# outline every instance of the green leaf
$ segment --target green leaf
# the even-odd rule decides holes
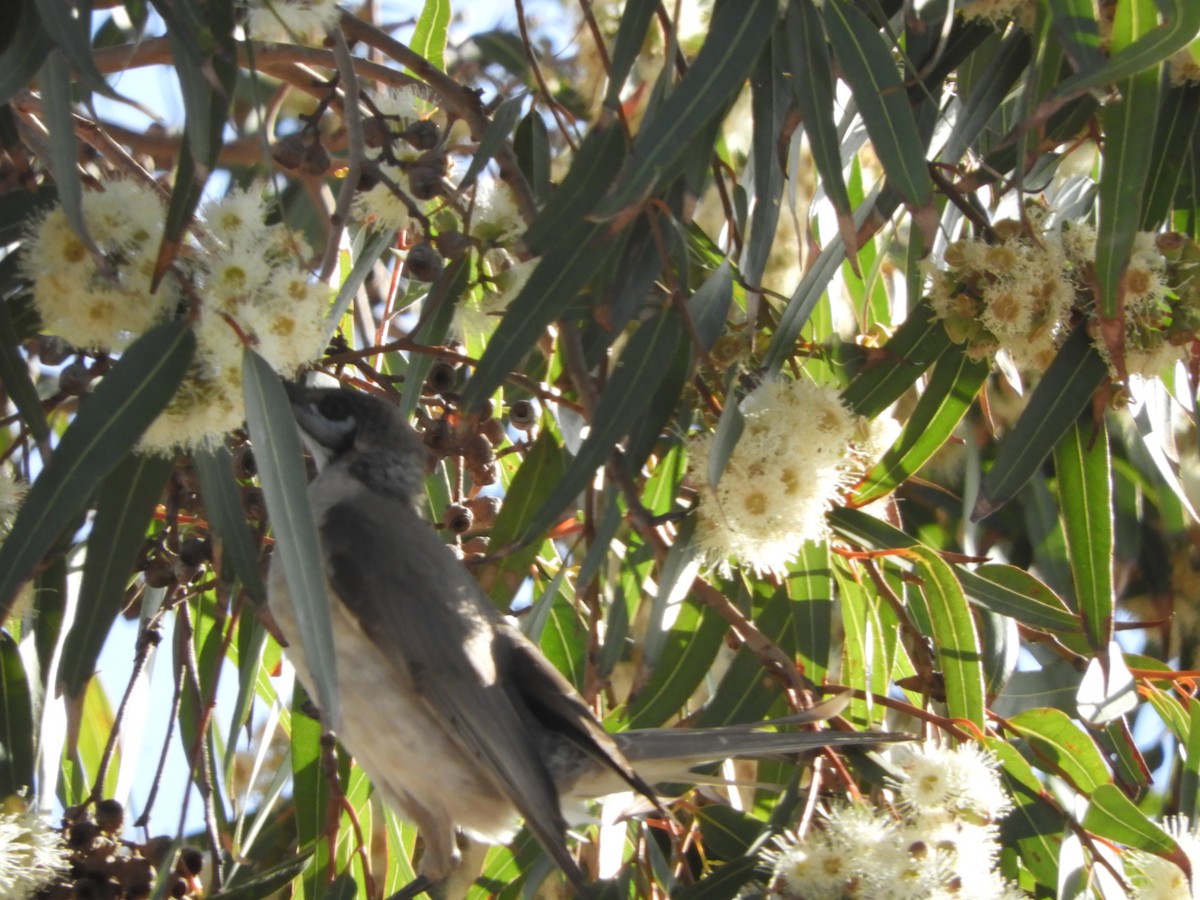
[[[43,29],[79,76],[83,84],[90,90],[112,99],[120,99],[97,68],[93,58],[90,43],[90,4],[81,4],[77,11],[75,3],[67,0],[34,0],[36,5]]]
[[[205,510],[215,547],[214,558],[221,561],[221,577],[228,582],[238,581],[253,600],[261,605],[266,602],[266,588],[261,577],[259,553],[242,504],[240,489],[233,476],[232,457],[224,445],[211,449],[198,451],[192,454],[200,481]]]
[[[516,545],[521,535],[527,533],[536,512],[542,508],[561,479],[566,468],[564,452],[549,429],[541,431],[509,485],[502,505],[490,532],[490,544],[495,547],[506,548]],[[539,549],[536,544],[531,544],[505,554],[500,565],[503,572],[527,573]],[[503,579],[497,579],[493,592],[493,598],[499,607],[507,608],[511,600],[511,591]]]
[[[458,188],[461,191],[471,186],[508,137],[517,123],[525,97],[517,96],[506,100],[497,108],[481,138]]]
[[[1034,390],[1025,411],[1001,442],[994,465],[983,478],[978,498],[971,519],[977,521],[987,516],[1009,501],[1036,475],[1056,444],[1069,430],[1107,374],[1107,365],[1092,344],[1086,328],[1081,325],[1068,338]]]
[[[1060,710],[1048,708],[1026,710],[1011,717],[1007,722],[1016,733],[1028,740],[1034,752],[1034,764],[1045,771],[1066,777],[1076,789],[1086,795],[1091,795],[1098,787],[1111,781],[1111,776],[1104,758],[1093,740],[1081,726]]]
[[[1030,626],[1059,631],[1077,632],[1081,630],[1080,622],[1051,591],[1027,573],[1005,566],[981,566],[976,573],[956,564],[953,568],[969,601],[988,610],[1012,617]],[[829,511],[828,522],[835,532],[866,548],[894,550],[917,546],[919,542],[899,529],[860,510],[839,507]]]
[[[1120,843],[1128,847],[1160,856],[1176,864],[1186,873],[1190,873],[1190,865],[1188,857],[1173,838],[1143,813],[1125,794],[1120,788],[1112,784],[1100,784],[1091,795],[1089,806],[1081,824],[1088,832]]]
[[[761,283],[776,236],[783,198],[784,176],[780,156],[780,143],[784,138],[790,98],[789,82],[795,81],[786,74],[785,48],[782,34],[775,34],[762,51],[755,66],[751,83],[752,105],[752,156],[754,196],[748,232],[739,265],[745,283],[756,285]]]
[[[27,362],[18,349],[20,342],[15,325],[12,319],[8,302],[0,299],[0,383],[15,405],[34,439],[40,443],[49,441],[50,430],[40,397],[30,375]]]
[[[639,326],[622,351],[597,404],[587,437],[550,496],[527,525],[521,537],[527,541],[552,525],[567,505],[592,481],[596,470],[610,456],[614,447],[647,412],[658,386],[666,375],[662,362],[673,358],[684,337],[682,324],[674,311],[666,310]]]
[[[82,182],[77,163],[78,146],[75,134],[68,63],[61,50],[56,48],[47,55],[38,77],[42,92],[42,102],[45,125],[49,133],[49,158],[45,161],[53,175],[61,207],[72,229],[92,252],[97,252],[83,217],[82,204]]]
[[[711,350],[716,341],[725,330],[727,316],[733,300],[733,274],[729,259],[724,259],[716,270],[712,272],[688,300],[687,309],[700,345],[705,350]]]
[[[974,572],[964,569],[960,570],[960,580],[972,600],[989,609],[1009,616],[1031,627],[1076,632],[1081,630],[1080,620],[1054,591],[1027,571],[1011,565],[989,563],[977,567]]]
[[[1159,74],[1156,66],[1142,70],[1142,66],[1153,66],[1157,59],[1141,63],[1120,85],[1121,100],[1106,105],[1101,114],[1105,137],[1100,180],[1095,269],[1098,305],[1102,319],[1111,320],[1118,316],[1123,291],[1121,283],[1130,258],[1133,241],[1141,221],[1141,211],[1147,175],[1154,168],[1149,154],[1153,144],[1146,137],[1155,133],[1158,106]],[[1114,58],[1137,43],[1137,39],[1151,30],[1158,16],[1153,0],[1128,0],[1118,5],[1113,28]],[[1200,18],[1200,5],[1192,3],[1192,7]]]
[[[125,593],[155,509],[174,466],[173,458],[129,453],[100,484],[96,500],[96,512],[88,538],[77,612],[64,645],[59,673],[60,684],[69,696],[78,696],[92,677],[97,659],[112,626],[124,603]]]
[[[228,889],[209,895],[209,900],[259,900],[273,895],[296,878],[304,868],[312,854],[312,849],[302,849],[293,856],[287,858]]]
[[[901,76],[893,60],[892,50],[866,16],[843,0],[827,0],[824,10],[826,30],[843,76],[850,86],[876,153],[891,184],[897,188],[909,206],[915,209],[927,208],[932,203],[933,187],[925,157],[925,145],[908,101]]]
[[[478,366],[463,391],[462,407],[469,410],[480,406],[535,345],[546,327],[569,307],[600,268],[605,265],[615,244],[607,240],[606,226],[580,222],[562,235],[563,240],[547,251],[534,269],[524,287],[512,302],[491,338]]]
[[[575,155],[570,168],[561,185],[556,188],[535,222],[523,237],[524,242],[535,254],[548,253],[552,248],[565,246],[564,233],[578,226],[602,196],[624,161],[626,141],[621,129],[613,125],[597,125],[589,131]]]
[[[440,70],[445,71],[444,55],[448,34],[448,27],[452,13],[450,0],[426,0],[423,7],[409,44],[410,48]]]
[[[720,647],[726,630],[725,622],[711,607],[699,605],[688,599],[679,604],[678,613],[666,637],[662,653],[647,682],[631,700],[627,714],[629,728],[660,727],[679,711],[708,674]]]
[[[1054,97],[1065,97],[1118,83],[1145,73],[1193,41],[1200,32],[1200,7],[1188,0],[1123,0],[1117,6],[1117,19],[1113,25],[1110,52],[1105,64],[1098,68],[1088,67],[1075,76],[1060,82]],[[1095,42],[1094,32],[1080,15],[1073,22],[1079,27],[1075,33],[1089,43]],[[1088,50],[1088,62],[1094,63],[1097,57]],[[1071,0],[1077,10],[1082,0]],[[1158,22],[1160,7],[1162,12],[1162,23]]]
[[[614,189],[594,212],[598,219],[612,218],[643,201],[672,175],[696,136],[713,120],[721,117],[742,86],[775,25],[778,15],[778,0],[745,0],[739,3],[721,3],[715,9],[708,38],[682,80],[642,126],[636,139],[634,152]]]
[[[1107,430],[1102,418],[1093,429],[1077,422],[1055,449],[1054,455],[1062,522],[1066,537],[1078,608],[1094,650],[1101,651],[1112,640],[1115,597],[1113,581],[1113,527],[1112,488]]]
[[[1200,702],[1193,697],[1187,697],[1187,734],[1185,742],[1186,751],[1183,756],[1181,778],[1179,791],[1180,805],[1180,814],[1194,822],[1200,791]],[[1175,703],[1172,698],[1170,702]]]
[[[695,718],[695,726],[701,728],[735,724],[760,720],[767,716],[773,705],[782,694],[782,687],[775,679],[763,679],[763,662],[758,653],[743,644],[738,650],[703,710]],[[795,650],[793,615],[793,605],[785,590],[775,590],[753,616],[755,624],[764,635],[787,655],[792,656]]]
[[[54,45],[42,26],[35,0],[16,0],[9,8],[8,18],[9,40],[0,55],[0,104],[6,104],[19,91],[26,89],[46,60]]]
[[[549,138],[547,128],[539,110],[535,107],[526,114],[517,126],[513,139],[513,147],[519,167],[529,184],[536,202],[543,205],[547,199],[550,184],[551,160]]]
[[[855,497],[855,504],[864,505],[889,493],[918,470],[944,444],[969,408],[988,377],[990,368],[986,362],[970,359],[962,349],[956,346],[938,361],[927,385],[897,441],[871,470]]]
[[[1168,88],[1162,95],[1153,146],[1149,158],[1151,168],[1147,175],[1140,226],[1140,230],[1155,231],[1167,217],[1183,174],[1200,118],[1200,85],[1191,83],[1186,85]]]
[[[854,377],[842,394],[842,401],[857,415],[869,418],[878,416],[910,388],[952,345],[941,321],[936,319],[927,300],[923,298],[910,312],[906,320],[899,326],[885,345],[872,353],[873,360]]]
[[[835,90],[834,67],[826,41],[821,16],[812,0],[799,0],[789,4],[786,17],[787,41],[792,71],[790,81],[793,95],[799,108],[822,185],[840,217],[850,217],[851,203],[844,178],[840,140],[834,116],[835,104]],[[843,233],[844,240],[851,236]]]
[[[822,684],[830,663],[832,622],[834,606],[833,575],[827,543],[805,542],[795,563],[789,565],[788,592],[792,600],[796,646],[806,677],[818,684]]]
[[[34,729],[32,699],[29,683],[17,644],[9,634],[0,630],[0,791],[5,797],[33,789],[36,746],[36,733]]]
[[[116,467],[171,399],[187,371],[195,346],[195,336],[186,322],[174,322],[155,327],[134,342],[102,380],[80,409],[50,460],[31,487],[6,540],[0,546],[0,622],[8,616],[16,589],[29,577],[60,535],[85,509],[97,483]]]
[[[929,548],[909,547],[904,553],[915,561],[921,579],[920,590],[927,603],[938,660],[945,684],[947,710],[951,717],[972,722],[982,730],[985,724],[983,660],[973,618],[962,589],[951,566]]]
[[[1095,73],[1106,62],[1101,46],[1101,40],[1093,3],[1089,0],[1049,0],[1049,8],[1054,29],[1076,68],[1080,73]]]
[[[470,257],[465,254],[447,265],[423,300],[421,320],[411,338],[427,346],[437,345],[445,340],[454,320],[454,312],[468,290],[471,270]],[[405,418],[412,416],[419,405],[424,384],[434,361],[433,357],[426,354],[411,354],[404,370],[404,389],[398,409]]]
[[[272,564],[283,566],[291,601],[294,605],[308,665],[318,688],[317,702],[328,727],[336,732],[340,719],[337,674],[322,553],[307,490],[307,475],[297,428],[286,392],[270,365],[248,346],[243,353],[243,374],[247,424],[252,440],[256,463],[276,540]]]
[[[791,296],[780,318],[763,362],[764,369],[770,373],[777,373],[794,352],[796,339],[846,256],[846,245],[839,234],[826,244]],[[897,192],[883,189],[873,207],[868,203],[863,204],[855,213],[856,227],[869,217],[877,216],[887,218],[896,208],[900,199]]]
[[[608,85],[604,100],[604,107],[614,110],[619,108],[621,95],[626,79],[642,51],[648,28],[658,7],[658,0],[627,0],[621,13],[616,37],[613,46],[608,74]]]

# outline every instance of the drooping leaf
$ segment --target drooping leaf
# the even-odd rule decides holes
[[[233,477],[232,458],[225,446],[194,452],[193,457],[199,478],[212,539],[216,544],[214,558],[221,561],[221,576],[228,581],[238,581],[254,601],[261,604],[266,602],[266,589],[261,576],[258,550],[244,511],[239,487]]]
[[[922,547],[910,547],[905,552],[916,564],[921,580],[920,589],[927,603],[938,661],[945,683],[947,710],[952,717],[972,722],[982,730],[985,718],[985,705],[982,655],[979,638],[961,586],[950,566],[934,553]]]
[[[1102,320],[1114,320],[1118,315],[1123,292],[1121,281],[1129,262],[1133,241],[1141,221],[1141,212],[1147,175],[1153,167],[1149,155],[1152,145],[1146,137],[1155,133],[1159,98],[1159,73],[1155,58],[1143,62],[1120,82],[1121,99],[1104,107],[1102,115],[1105,137],[1105,150],[1101,166],[1095,264],[1097,301]],[[1121,50],[1131,50],[1141,37],[1149,33],[1158,19],[1154,0],[1128,0],[1118,5],[1113,27],[1113,57],[1121,56]],[[1189,4],[1195,12],[1197,20],[1192,36],[1200,26],[1200,6]],[[1116,322],[1110,334],[1123,334],[1124,322]],[[1106,329],[1106,341],[1115,358],[1117,349]]]
[[[275,565],[283,565],[290,597],[295,609],[308,666],[318,687],[317,701],[326,724],[336,732],[340,714],[337,674],[329,606],[317,527],[308,497],[306,473],[298,431],[287,395],[271,366],[249,347],[243,353],[243,378],[247,423],[255,453],[255,459],[275,538]]]
[[[932,203],[933,185],[925,158],[925,147],[903,87],[903,80],[893,61],[891,51],[875,27],[863,13],[843,0],[828,0],[823,8],[826,31],[843,75],[850,86],[875,150],[890,182],[914,210],[926,208]]]
[[[1115,784],[1100,784],[1091,795],[1089,805],[1081,825],[1090,832],[1113,840],[1128,847],[1157,855],[1174,863],[1190,876],[1190,859],[1176,841],[1157,824],[1151,820]]]
[[[920,469],[949,438],[987,379],[990,369],[985,362],[970,359],[960,348],[955,347],[938,361],[927,386],[896,442],[870,471],[859,490],[854,502],[863,505],[887,494]]]
[[[34,787],[34,766],[36,751],[37,733],[34,728],[32,697],[29,682],[17,644],[9,634],[0,630],[0,790],[7,796],[30,790]]]
[[[621,354],[599,399],[587,437],[549,498],[528,524],[522,538],[527,540],[548,528],[580,491],[593,479],[595,471],[611,453],[617,442],[627,434],[638,419],[645,415],[656,388],[665,375],[662,361],[673,357],[683,337],[683,327],[676,312],[667,310],[641,325],[634,333]]]
[[[1107,365],[1093,346],[1085,328],[1080,326],[1068,338],[1036,387],[1021,417],[1001,442],[995,463],[984,477],[972,517],[975,522],[982,519],[1012,499],[1029,480],[1034,477],[1057,443],[1071,427],[1107,374]]]
[[[1054,456],[1059,498],[1078,607],[1094,650],[1102,651],[1112,639],[1115,599],[1113,579],[1113,524],[1112,491],[1108,437],[1104,421],[1100,420],[1094,429],[1077,422],[1056,446]]]
[[[1060,710],[1047,708],[1029,710],[1010,717],[1008,721],[1018,734],[1029,741],[1034,751],[1034,765],[1044,771],[1062,775],[1069,779],[1073,786],[1086,795],[1090,795],[1101,785],[1109,783],[1111,779],[1107,764],[1093,740],[1077,723]]]
[[[722,116],[749,74],[777,19],[779,6],[775,0],[747,0],[741,3],[727,3],[716,6],[708,38],[682,80],[642,126],[636,138],[634,150],[616,186],[594,212],[598,219],[610,218],[641,202],[672,174],[695,136],[703,131],[711,121]]]
[[[96,512],[89,535],[76,615],[64,645],[59,673],[60,683],[69,696],[78,696],[92,677],[100,651],[119,612],[153,513],[174,465],[172,458],[129,453],[100,484],[96,502]]]
[[[32,573],[56,540],[86,506],[96,486],[124,457],[171,399],[189,367],[195,344],[194,334],[185,322],[173,322],[153,328],[132,344],[81,407],[55,452],[30,489],[6,540],[0,546],[0,621],[8,615],[15,591]]]

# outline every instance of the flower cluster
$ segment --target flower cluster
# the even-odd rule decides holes
[[[1025,896],[999,874],[996,867],[999,850],[997,821],[1007,813],[1012,803],[1001,784],[993,759],[971,743],[952,749],[932,747],[898,750],[903,779],[895,784],[900,814],[862,806],[838,806],[831,810],[820,827],[803,840],[791,833],[777,838],[776,847],[767,854],[774,869],[769,896],[777,900],[838,900],[850,896],[872,900],[1005,900]]]
[[[1200,247],[1181,234],[1140,232],[1135,237],[1124,281],[1125,368],[1128,373],[1150,378],[1160,376],[1182,353],[1181,347],[1195,339],[1200,326]],[[1096,239],[1094,229],[1087,225],[1064,226],[1063,241],[1069,259],[1085,284],[1091,282]],[[1109,363],[1115,377],[1117,373],[1104,342],[1094,327],[1094,344]]]
[[[251,37],[258,40],[281,41],[297,40],[301,42],[315,43],[324,39],[326,32],[336,24],[340,13],[336,0],[251,0],[247,13],[246,29]]]
[[[709,560],[727,569],[730,559],[760,572],[783,570],[805,541],[822,539],[827,533],[825,514],[852,479],[853,471],[879,452],[885,440],[878,429],[893,421],[885,416],[873,422],[854,415],[843,404],[836,389],[805,381],[768,380],[745,398],[741,405],[744,429],[716,485],[709,484],[708,469],[713,437],[699,436],[688,442],[689,470],[700,494],[697,530],[698,544]]]
[[[1137,900],[1192,900],[1196,895],[1182,869],[1172,861],[1150,854],[1136,851],[1126,855],[1125,862],[1134,889],[1130,896]],[[1200,826],[1191,822],[1185,817],[1169,816],[1162,823],[1166,831],[1172,835],[1189,861],[1194,881],[1200,870]]]
[[[959,8],[959,12],[966,21],[980,21],[999,28],[1011,21],[1027,31],[1032,31],[1036,18],[1036,4],[1030,0],[971,0]]]
[[[243,347],[247,342],[281,374],[293,374],[296,368],[318,356],[325,346],[329,287],[312,281],[303,262],[311,251],[284,226],[264,224],[268,209],[261,192],[237,189],[204,207],[180,262],[153,294],[149,288],[163,227],[163,208],[152,186],[116,180],[102,193],[85,194],[83,209],[86,226],[104,255],[97,260],[70,228],[61,210],[54,209],[32,225],[22,266],[34,284],[34,299],[47,331],[81,348],[96,351],[120,350],[146,329],[176,312],[186,296],[194,298],[193,319],[198,349],[192,368],[176,396],[142,438],[142,449],[170,453],[177,447],[194,448],[218,441],[244,420],[240,369]],[[83,292],[73,280],[88,285]]]
[[[1030,237],[1019,222],[1004,219],[993,227],[995,242],[963,238],[948,245],[944,257],[946,268],[934,270],[929,291],[930,304],[954,341],[966,344],[969,353],[977,359],[1003,350],[1020,369],[1042,371],[1051,360],[1066,333],[1067,317],[1075,297],[1075,285],[1068,274],[1064,250],[1053,231]]]
[[[24,803],[17,798],[9,798],[0,812],[0,896],[17,900],[30,897],[59,879],[68,867],[68,851],[59,833],[51,828],[36,812],[23,809]]]
[[[103,191],[87,191],[82,198],[82,215],[97,254],[73,230],[64,211],[58,206],[34,222],[23,250],[22,272],[33,284],[35,301],[47,331],[82,349],[105,352],[124,349],[135,337],[169,317],[176,310],[182,296],[180,283],[169,275],[152,293],[151,284],[165,220],[165,201],[154,186],[139,182],[121,180],[109,182]]]
[[[24,499],[28,486],[25,482],[16,477],[7,468],[0,468],[0,541],[6,536]]]
[[[1095,305],[1089,300],[1095,289],[1096,232],[1089,224],[1065,223],[1059,231],[1040,228],[1032,235],[1016,220],[996,222],[993,242],[963,238],[946,247],[944,268],[933,271],[929,288],[929,303],[953,340],[964,344],[975,358],[1002,351],[1022,370],[1037,374],[1045,370],[1065,335],[1071,314],[1088,316],[1095,346],[1108,361],[1115,377],[1118,372],[1100,335]],[[1135,238],[1124,280],[1125,372],[1149,378],[1158,376],[1182,354],[1181,347],[1195,340],[1200,328],[1200,246],[1181,234],[1141,232]],[[1041,217],[1032,214],[1033,227],[1038,228]]]

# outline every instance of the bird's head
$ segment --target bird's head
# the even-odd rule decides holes
[[[307,387],[284,382],[305,445],[312,455],[319,471],[332,467],[347,468],[370,488],[410,499],[420,495],[426,468],[427,453],[421,438],[393,405],[378,397],[344,388]]]

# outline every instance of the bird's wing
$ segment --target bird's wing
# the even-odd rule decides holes
[[[637,773],[621,751],[617,741],[600,724],[569,682],[518,629],[504,622],[499,629],[499,639],[508,649],[511,682],[520,695],[522,701],[548,730],[563,735],[588,757],[614,773],[631,788],[641,793],[657,806],[658,800],[653,790]]]
[[[403,679],[410,679],[427,706],[465,753],[513,804],[534,833],[578,888],[585,882],[566,846],[557,790],[543,762],[529,724],[514,705],[492,656],[497,614],[488,604],[476,582],[424,521],[409,506],[386,497],[364,494],[328,507],[321,519],[322,538],[328,557],[330,582],[342,601],[357,616],[365,633],[394,662]],[[363,559],[361,547],[371,545],[385,548],[375,559]]]

